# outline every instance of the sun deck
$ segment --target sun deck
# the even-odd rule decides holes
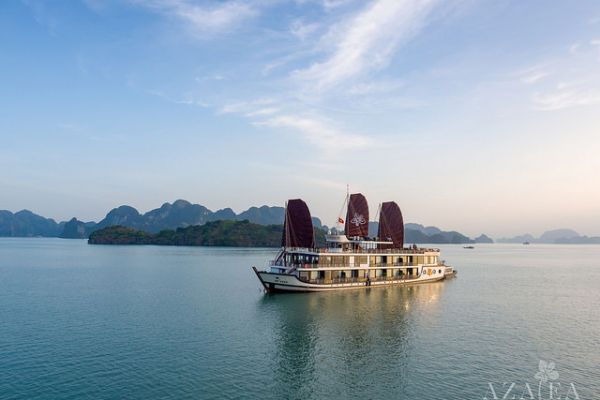
[[[439,257],[440,253],[439,249],[353,249],[334,251],[324,248],[318,249],[296,248],[289,248],[281,251],[274,261],[269,262],[271,267],[281,267],[303,269],[350,269],[373,268],[398,268],[425,265],[436,265],[440,263]]]

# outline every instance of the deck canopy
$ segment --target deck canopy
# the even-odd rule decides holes
[[[367,199],[360,193],[356,194],[351,194],[349,198],[348,206],[345,224],[345,232],[348,237],[368,237],[369,213]]]
[[[306,203],[300,199],[292,199],[287,202],[285,214],[284,227],[282,241],[282,246],[288,247],[315,248],[314,232],[311,215]]]
[[[385,241],[386,240],[392,240],[394,248],[402,248],[404,244],[404,227],[402,214],[398,205],[394,201],[390,202],[386,202],[382,203],[381,208],[379,221],[378,236],[379,240]]]

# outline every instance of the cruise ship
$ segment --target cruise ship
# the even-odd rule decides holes
[[[377,237],[369,237],[369,209],[367,201],[362,193],[347,195],[342,211],[346,207],[346,218],[338,217],[338,229],[330,231],[325,237],[325,245],[318,248],[315,244],[315,233],[310,212],[306,203],[300,199],[289,200],[286,204],[284,228],[282,238],[282,248],[266,270],[253,269],[264,288],[268,292],[302,292],[368,288],[385,286],[436,282],[455,275],[456,271],[440,259],[440,250],[435,248],[420,248],[415,245],[408,247],[404,247],[404,226],[402,214],[398,205],[393,201],[381,203],[378,210],[379,224]]]

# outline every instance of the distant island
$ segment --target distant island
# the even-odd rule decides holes
[[[14,213],[0,209],[0,237],[55,237],[77,239],[91,238],[96,231],[115,235],[119,232],[123,233],[122,240],[154,241],[165,240],[165,236],[159,237],[165,231],[179,232],[180,228],[189,230],[186,232],[203,233],[205,238],[207,232],[196,227],[215,222],[230,221],[239,222],[248,221],[251,225],[238,228],[243,225],[225,225],[230,229],[254,230],[258,236],[263,234],[262,226],[279,226],[278,240],[267,241],[279,247],[285,211],[283,207],[271,206],[252,207],[238,214],[229,208],[212,211],[199,204],[193,204],[184,200],[178,200],[172,203],[165,203],[160,207],[142,214],[132,207],[125,205],[113,209],[99,222],[86,222],[73,218],[68,221],[58,223],[52,219],[43,217],[27,210]],[[405,243],[410,244],[421,244],[425,243],[440,244],[493,243],[492,239],[483,234],[474,239],[455,231],[445,231],[433,226],[426,226],[408,222],[405,226]],[[327,231],[328,227],[323,225],[319,218],[313,217],[313,224],[317,232]],[[373,236],[377,233],[378,222],[369,222],[369,232]],[[118,226],[121,230],[105,230],[104,229]],[[234,243],[245,243],[244,240],[235,239]],[[205,229],[215,229],[215,225],[208,225]],[[93,240],[102,240],[100,236],[95,235]],[[136,232],[123,231],[122,228],[128,228]],[[181,241],[179,237],[174,241]]]
[[[510,238],[503,238],[496,240],[500,243],[523,243],[528,242],[528,243],[551,244],[600,244],[600,237],[593,237],[583,236],[571,229],[557,229],[553,230],[547,231],[537,238],[530,234],[521,235]]]
[[[261,225],[249,222],[248,220],[240,221],[228,221],[213,221],[205,224],[170,230],[164,230],[157,233],[150,233],[123,226],[112,226],[95,231],[89,236],[88,244],[121,244],[154,245],[199,246],[253,247],[281,247],[283,225]],[[318,242],[324,243],[325,231],[316,228],[316,238]]]
[[[131,206],[123,205],[110,210],[103,219],[98,222],[90,221],[86,222],[73,218],[68,221],[59,222],[36,214],[28,210],[23,210],[15,213],[5,210],[0,210],[0,237],[57,237],[69,239],[88,239],[95,232],[117,226],[128,228],[149,235],[155,235],[165,231],[177,232],[181,228],[196,227],[219,221],[247,221],[251,224],[262,226],[282,226],[284,218],[284,207],[270,206],[252,207],[238,214],[229,207],[213,211],[199,204],[193,204],[185,200],[177,200],[172,203],[165,203],[160,207],[143,214]],[[483,234],[473,239],[457,231],[444,231],[434,226],[425,226],[414,223],[405,223],[405,244],[467,244],[494,243],[493,239]],[[583,236],[570,229],[556,229],[545,232],[537,238],[530,234],[526,234],[508,238],[496,239],[500,243],[515,243],[582,244],[600,244],[600,237]],[[322,224],[319,218],[313,217],[313,225],[318,230],[327,231],[328,227]],[[378,223],[369,221],[369,236],[376,236]],[[261,229],[253,226],[249,230],[256,229],[257,234],[261,234]]]
[[[55,220],[38,215],[28,210],[23,210],[15,213],[5,210],[0,210],[0,236],[9,237],[35,237],[88,238],[92,232],[111,226],[120,225],[151,233],[157,233],[163,230],[198,225],[203,225],[208,222],[221,220],[248,221],[262,225],[277,225],[283,223],[284,215],[284,208],[267,206],[257,207],[252,207],[238,214],[229,208],[212,211],[201,205],[191,203],[185,200],[177,200],[171,204],[167,202],[160,207],[142,214],[133,207],[127,205],[123,205],[113,209],[99,222],[86,222],[73,218],[68,221],[57,223]],[[323,223],[317,218],[313,218],[314,227],[321,228]]]

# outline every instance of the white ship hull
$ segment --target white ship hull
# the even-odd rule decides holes
[[[362,289],[374,287],[379,287],[395,285],[402,285],[428,283],[442,280],[446,278],[447,274],[428,275],[424,273],[415,278],[407,279],[385,279],[338,283],[311,283],[300,280],[296,275],[263,271],[258,271],[254,266],[253,269],[266,291],[271,292],[303,292],[326,291],[345,289]]]

